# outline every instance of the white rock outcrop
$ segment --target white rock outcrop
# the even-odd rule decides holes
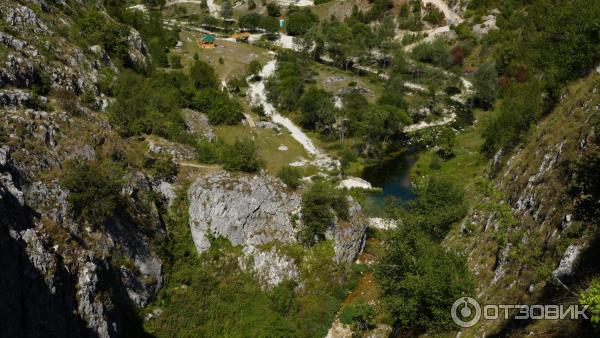
[[[208,174],[200,178],[189,188],[188,195],[190,203],[189,212],[191,232],[197,251],[201,253],[209,249],[211,245],[211,238],[222,237],[227,239],[235,246],[243,246],[243,252],[252,264],[240,263],[243,268],[250,266],[257,273],[259,281],[265,286],[273,286],[286,279],[297,279],[299,270],[294,260],[277,250],[277,245],[298,243],[298,236],[303,227],[301,220],[301,196],[296,192],[290,192],[279,179],[263,174],[254,175],[234,174],[220,171]],[[368,221],[362,214],[360,205],[350,199],[348,221],[336,221],[327,229],[326,238],[333,241],[335,260],[339,262],[352,262],[363,248]],[[266,246],[270,249],[260,249]]]

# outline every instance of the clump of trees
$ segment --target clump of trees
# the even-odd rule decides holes
[[[269,100],[282,110],[290,111],[296,108],[298,103],[304,92],[304,84],[311,79],[311,72],[306,61],[298,58],[291,52],[280,52],[277,57],[278,59],[278,65],[275,75],[269,78],[265,84],[268,94]]]
[[[473,294],[475,286],[474,279],[466,264],[466,259],[442,247],[417,228],[402,226],[398,229],[393,231],[386,241],[386,248],[382,258],[377,264],[375,272],[383,293],[383,301],[395,320],[395,324],[399,327],[408,330],[420,332],[430,331],[435,332],[441,332],[449,330],[455,327],[449,311],[456,299]]]
[[[375,272],[382,290],[384,303],[394,318],[398,327],[417,332],[441,332],[454,327],[449,310],[456,299],[473,294],[475,286],[474,279],[467,266],[465,258],[443,247],[438,243],[447,235],[451,225],[463,218],[466,212],[462,187],[449,179],[432,177],[417,187],[415,200],[405,206],[391,210],[391,214],[402,222],[397,229],[391,231],[385,242],[385,248],[381,260],[377,263]]]
[[[544,104],[542,88],[539,82],[530,81],[522,84],[513,84],[506,90],[499,110],[487,120],[482,134],[484,138],[484,143],[482,147],[482,151],[489,156],[493,156],[498,150],[503,149],[507,151],[511,149],[524,139],[530,128],[541,116],[544,108]]]
[[[181,108],[191,108],[199,110],[207,114],[211,124],[235,124],[240,122],[243,116],[241,104],[235,99],[218,89],[218,82],[213,67],[197,59],[190,69],[189,75],[179,71],[163,72],[157,71],[149,76],[144,75],[128,70],[121,74],[112,89],[116,99],[109,108],[109,121],[122,135],[127,136],[146,134],[155,134],[173,140],[186,143],[190,142],[181,112]]]

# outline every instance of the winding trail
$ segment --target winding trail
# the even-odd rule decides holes
[[[311,163],[325,169],[333,169],[339,166],[339,161],[333,159],[316,147],[312,140],[297,126],[288,118],[281,115],[276,109],[268,100],[266,94],[266,90],[264,82],[267,78],[273,75],[276,69],[277,60],[271,60],[262,68],[260,75],[262,80],[258,81],[250,82],[248,94],[252,103],[257,105],[262,104],[265,114],[271,117],[272,121],[283,126],[289,130],[293,138],[302,145],[307,152],[316,158]]]

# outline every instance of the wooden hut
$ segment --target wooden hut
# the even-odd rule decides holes
[[[210,34],[207,34],[202,36],[201,40],[198,41],[198,43],[199,47],[205,49],[210,48],[214,48],[215,46],[215,36]]]

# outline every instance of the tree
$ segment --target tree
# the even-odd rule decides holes
[[[196,92],[190,104],[191,108],[204,112],[207,114],[210,123],[214,125],[222,125],[220,124],[231,125],[238,124],[243,117],[243,108],[239,102],[222,91],[212,88],[206,88]]]
[[[474,279],[467,266],[465,258],[445,249],[434,242],[418,229],[408,226],[401,226],[392,232],[386,240],[385,247],[382,257],[375,267],[375,273],[382,291],[384,303],[394,318],[397,326],[408,330],[431,331],[438,332],[450,329],[455,327],[449,311],[456,299],[471,295],[474,291],[475,286]]]
[[[197,58],[194,63],[190,69],[190,76],[194,84],[197,89],[208,88],[216,88],[218,85],[218,80],[214,68],[204,61],[199,61]]]
[[[338,66],[343,67],[347,70],[350,64],[350,57],[354,48],[352,32],[349,26],[345,23],[336,20],[324,24],[323,27],[324,38],[328,45],[328,51],[330,56]]]
[[[273,17],[269,16],[262,16],[261,20],[260,25],[259,27],[263,29],[267,32],[269,38],[273,38],[276,37],[275,32],[276,34],[279,30],[279,24],[277,19]]]
[[[251,13],[240,17],[238,21],[239,26],[242,28],[249,29],[253,31],[257,29],[257,28],[261,26],[262,17],[260,14],[256,13]]]
[[[494,102],[496,98],[498,89],[498,76],[494,64],[489,62],[481,65],[474,75],[473,85],[475,92],[475,98],[476,103],[483,107],[490,107]]]
[[[268,16],[275,17],[280,17],[281,15],[281,10],[280,6],[276,3],[275,2],[271,2],[267,4],[267,12]]]
[[[248,8],[249,10],[253,10],[257,8],[255,1],[253,0],[249,0],[248,3]]]
[[[287,16],[286,29],[289,35],[295,36],[304,34],[319,21],[317,16],[308,8],[304,8],[297,10]]]
[[[332,131],[332,126],[335,122],[334,107],[333,99],[330,93],[322,89],[311,86],[303,95],[298,103],[301,112],[300,123],[304,128],[323,132],[327,130]]]
[[[324,181],[319,181],[312,184],[302,197],[302,221],[304,228],[300,234],[301,240],[305,245],[311,246],[324,239],[327,228],[332,225],[336,217],[347,220],[348,214],[347,198],[342,191],[334,187],[331,183]]]
[[[69,191],[67,198],[70,208],[76,219],[81,220],[93,225],[101,225],[108,219],[114,215],[119,205],[121,187],[120,170],[115,166],[110,163],[86,162],[79,161],[69,165],[62,183],[65,188]]]
[[[410,119],[405,112],[393,106],[375,104],[377,105],[370,105],[357,117],[358,121],[354,123],[357,129],[356,133],[364,139],[367,152],[371,152],[377,155],[380,154],[384,147],[390,140],[394,136],[399,134],[402,130],[403,126],[410,123]]]
[[[224,169],[230,171],[257,172],[262,166],[262,161],[261,161],[258,153],[258,149],[252,140],[248,138],[239,138],[231,145],[225,146],[221,158]]]
[[[462,186],[448,178],[432,176],[417,185],[415,192],[417,197],[399,211],[400,218],[402,218],[407,227],[416,228],[422,231],[435,241],[442,241],[446,236],[453,224],[459,221],[465,216],[467,209],[464,197],[464,189]]]
[[[223,0],[221,7],[221,16],[224,18],[231,18],[233,15],[233,8],[231,3],[230,0]]]

